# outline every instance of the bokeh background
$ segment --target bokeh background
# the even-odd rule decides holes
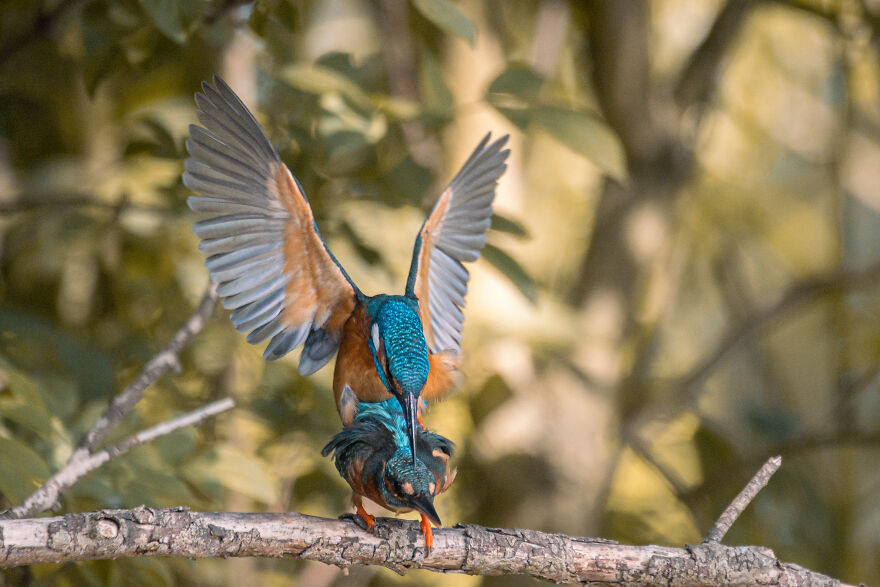
[[[443,521],[517,527],[675,546],[698,542],[723,508],[767,457],[782,453],[785,464],[724,541],[769,546],[781,558],[851,582],[880,583],[880,70],[880,7],[876,1],[624,1],[276,0],[4,0],[0,5],[0,508],[18,503],[64,463],[80,435],[192,312],[207,283],[181,181],[184,142],[199,82],[219,72],[253,109],[310,197],[319,224],[332,249],[365,292],[402,291],[415,233],[435,197],[485,132],[511,133],[511,165],[501,181],[488,248],[472,269],[464,342],[464,382],[458,394],[430,410],[426,424],[457,442],[459,478],[437,505]],[[114,507],[187,505],[200,510],[290,511],[334,517],[350,509],[348,488],[318,451],[339,426],[330,391],[331,367],[305,380],[296,374],[297,353],[269,365],[219,311],[183,354],[183,370],[158,382],[113,435],[117,439],[228,394],[239,403],[235,411],[132,451],[85,478],[63,496],[59,513]],[[531,580],[445,576],[416,572],[403,579],[384,569],[339,569],[291,560],[141,560],[33,567],[0,575],[5,584],[240,585],[532,584]]]

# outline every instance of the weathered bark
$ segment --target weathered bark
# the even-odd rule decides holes
[[[605,540],[546,533],[532,530],[502,529],[465,525],[434,531],[434,549],[427,557],[417,522],[395,519],[379,519],[376,534],[367,533],[350,520],[334,520],[298,514],[198,513],[182,508],[153,509],[143,506],[130,510],[106,510],[55,517],[0,521],[0,567],[10,567],[30,564],[145,556],[201,558],[206,557],[296,557],[346,567],[356,564],[385,566],[401,573],[411,568],[478,575],[522,574],[558,582],[601,582],[624,585],[689,585],[746,584],[779,585],[841,585],[835,579],[777,560],[772,551],[758,547],[733,547],[711,544],[681,548],[621,545]]]

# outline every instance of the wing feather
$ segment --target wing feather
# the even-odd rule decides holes
[[[361,294],[327,248],[315,224],[311,209],[299,184],[281,160],[258,123],[244,104],[220,78],[215,76],[213,85],[205,83],[195,97],[198,108],[197,116],[203,127],[192,125],[186,145],[191,157],[185,161],[184,185],[202,195],[190,197],[187,202],[193,211],[208,214],[209,218],[195,223],[194,232],[202,240],[198,248],[208,256],[205,263],[237,330],[249,333],[247,341],[255,344],[271,339],[264,352],[266,359],[276,359],[304,343],[311,333],[321,331],[323,344],[320,362],[311,357],[305,361],[312,372],[326,363],[333,353],[327,353],[327,340],[337,348],[343,325]]]
[[[508,139],[506,135],[490,144],[491,135],[487,134],[473,152],[441,196],[423,225],[416,242],[407,287],[407,294],[417,298],[429,351],[435,353],[446,351],[460,352],[464,316],[461,309],[464,305],[469,273],[462,263],[477,260],[486,241],[486,233],[491,223],[492,205],[498,180],[505,170],[509,150],[503,149]]]

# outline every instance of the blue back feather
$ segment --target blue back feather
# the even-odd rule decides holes
[[[367,310],[371,317],[371,322],[378,326],[379,334],[384,344],[389,373],[398,383],[403,393],[418,396],[427,381],[429,367],[427,355],[427,344],[415,301],[403,296],[382,296],[371,298],[367,305]],[[371,336],[369,342],[379,375],[386,387],[391,388],[377,357]]]

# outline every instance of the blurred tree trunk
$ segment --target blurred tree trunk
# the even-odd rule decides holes
[[[587,374],[613,392],[623,445],[631,424],[636,420],[648,397],[640,376],[650,358],[652,333],[673,284],[674,272],[665,270],[670,262],[678,198],[694,175],[694,147],[702,111],[713,96],[719,70],[753,3],[748,0],[730,0],[722,7],[702,43],[695,50],[674,83],[662,88],[652,82],[650,54],[650,4],[637,0],[595,0],[575,10],[577,22],[584,29],[591,56],[593,85],[602,114],[622,142],[629,172],[628,182],[623,184],[611,178],[605,178],[591,231],[585,238],[589,242],[569,300],[586,311],[589,326],[585,336],[601,342],[592,342],[600,356],[623,357],[626,364],[600,364],[597,372]],[[604,500],[598,500],[596,508],[604,508]],[[608,486],[614,471],[608,471]]]

